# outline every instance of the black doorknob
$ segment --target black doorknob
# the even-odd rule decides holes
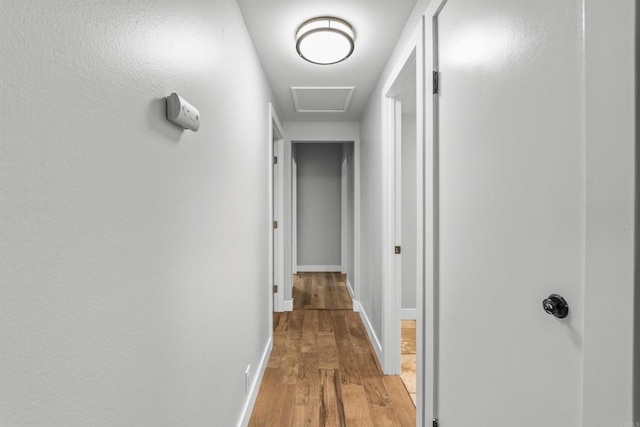
[[[565,299],[561,296],[557,294],[551,294],[548,298],[544,299],[542,303],[544,309],[547,313],[552,315],[558,318],[564,318],[568,315],[569,309],[568,305]]]

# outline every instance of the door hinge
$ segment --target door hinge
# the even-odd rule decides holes
[[[438,424],[438,419],[435,419],[434,417],[432,424],[433,427],[438,427],[439,423]]]
[[[278,164],[278,157],[276,156],[273,157],[273,162],[274,164]]]
[[[437,71],[433,71],[433,94],[438,94],[439,92],[439,72]]]
[[[395,246],[395,254],[401,254],[401,246]]]
[[[277,285],[273,285],[273,292],[274,294],[278,292],[278,287]]]
[[[273,221],[273,229],[277,229],[278,227],[278,221]]]

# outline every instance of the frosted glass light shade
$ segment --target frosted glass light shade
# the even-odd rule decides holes
[[[350,24],[343,20],[333,17],[318,17],[304,22],[299,28],[296,34],[296,50],[301,57],[311,63],[323,65],[335,64],[348,58],[353,52],[355,46],[354,41],[355,34]]]

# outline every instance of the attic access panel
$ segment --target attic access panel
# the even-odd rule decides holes
[[[349,108],[355,87],[291,87],[296,112],[316,112],[333,113],[346,112]]]

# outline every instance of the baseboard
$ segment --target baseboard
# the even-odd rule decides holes
[[[343,268],[339,265],[298,265],[297,268],[297,272],[341,272]]]
[[[403,320],[416,320],[417,318],[417,310],[414,308],[401,308],[400,311],[400,319]]]
[[[269,357],[273,347],[273,337],[271,336],[268,341],[259,364],[257,373],[252,383],[238,423],[238,427],[247,427],[249,423],[253,409],[261,383],[263,377],[266,369]]]
[[[352,286],[350,282],[347,277],[346,286],[348,291],[353,301],[355,301],[356,300],[354,291]]]
[[[362,320],[370,340],[375,351],[379,362],[381,363],[382,359],[382,348],[381,343],[374,331],[373,327],[363,307],[358,303],[360,316]]]
[[[355,293],[351,284],[349,280],[347,278],[346,286],[352,300],[352,308],[354,312],[359,312],[360,310],[360,305],[359,301],[355,299]]]
[[[291,300],[285,300],[284,303],[284,311],[293,311],[293,307],[294,307],[293,303],[293,299],[289,299]]]

